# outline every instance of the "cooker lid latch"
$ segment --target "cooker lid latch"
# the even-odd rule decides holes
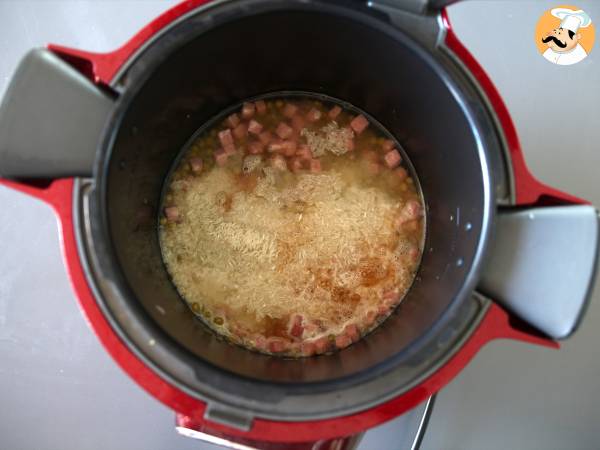
[[[445,28],[441,21],[441,17],[439,13],[443,8],[458,0],[367,0],[367,6],[371,8],[387,15],[391,23],[409,35],[414,39],[429,49],[434,49],[440,45],[443,41],[445,36]]]
[[[222,404],[208,403],[204,415],[206,420],[224,425],[244,431],[248,431],[251,429],[254,417],[247,412],[236,408],[231,408]]]

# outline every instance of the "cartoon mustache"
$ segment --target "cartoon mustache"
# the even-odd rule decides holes
[[[557,38],[554,36],[549,36],[545,38],[542,38],[542,42],[545,43],[550,42],[548,41],[553,41],[557,46],[561,48],[565,48],[567,45],[567,44],[562,42]]]

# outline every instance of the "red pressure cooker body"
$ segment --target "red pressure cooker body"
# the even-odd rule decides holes
[[[91,327],[114,360],[145,390],[177,413],[179,423],[186,427],[211,434],[232,436],[259,441],[292,442],[315,441],[353,435],[392,419],[418,405],[450,382],[486,343],[496,339],[507,338],[555,348],[559,347],[558,343],[544,336],[513,317],[497,304],[491,304],[479,324],[458,350],[438,369],[417,385],[400,395],[368,409],[348,415],[305,421],[279,421],[256,417],[249,428],[244,430],[205,419],[206,404],[159,375],[126,345],[113,328],[98,304],[84,267],[78,245],[74,209],[74,178],[55,179],[48,185],[1,180],[2,184],[38,198],[52,206],[59,219],[64,259],[81,308]],[[494,85],[483,69],[458,39],[451,28],[446,11],[442,10],[441,16],[445,33],[445,45],[470,73],[491,107],[500,125],[510,159],[513,177],[514,205],[521,206],[548,204],[586,204],[584,201],[546,186],[535,179],[526,167],[516,130],[507,109]],[[167,11],[144,28],[122,47],[111,53],[99,54],[50,45],[51,50],[99,85],[109,85],[146,44],[173,24],[205,4],[206,0],[188,0]]]

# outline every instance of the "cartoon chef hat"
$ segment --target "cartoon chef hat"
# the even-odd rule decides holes
[[[576,33],[579,28],[583,28],[588,27],[591,23],[591,18],[583,10],[579,10],[575,11],[568,8],[555,8],[551,10],[551,14],[557,18],[561,19],[560,27],[567,30],[571,30],[572,32]]]

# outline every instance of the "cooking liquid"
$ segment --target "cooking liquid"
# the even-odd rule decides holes
[[[175,286],[196,315],[219,334],[240,345],[260,352],[285,356],[308,356],[344,348],[362,337],[385,319],[403,298],[412,283],[421,257],[424,232],[423,203],[415,181],[400,158],[397,144],[379,125],[335,104],[314,98],[292,96],[245,103],[242,109],[199,132],[181,156],[166,183],[159,234],[164,261]]]

